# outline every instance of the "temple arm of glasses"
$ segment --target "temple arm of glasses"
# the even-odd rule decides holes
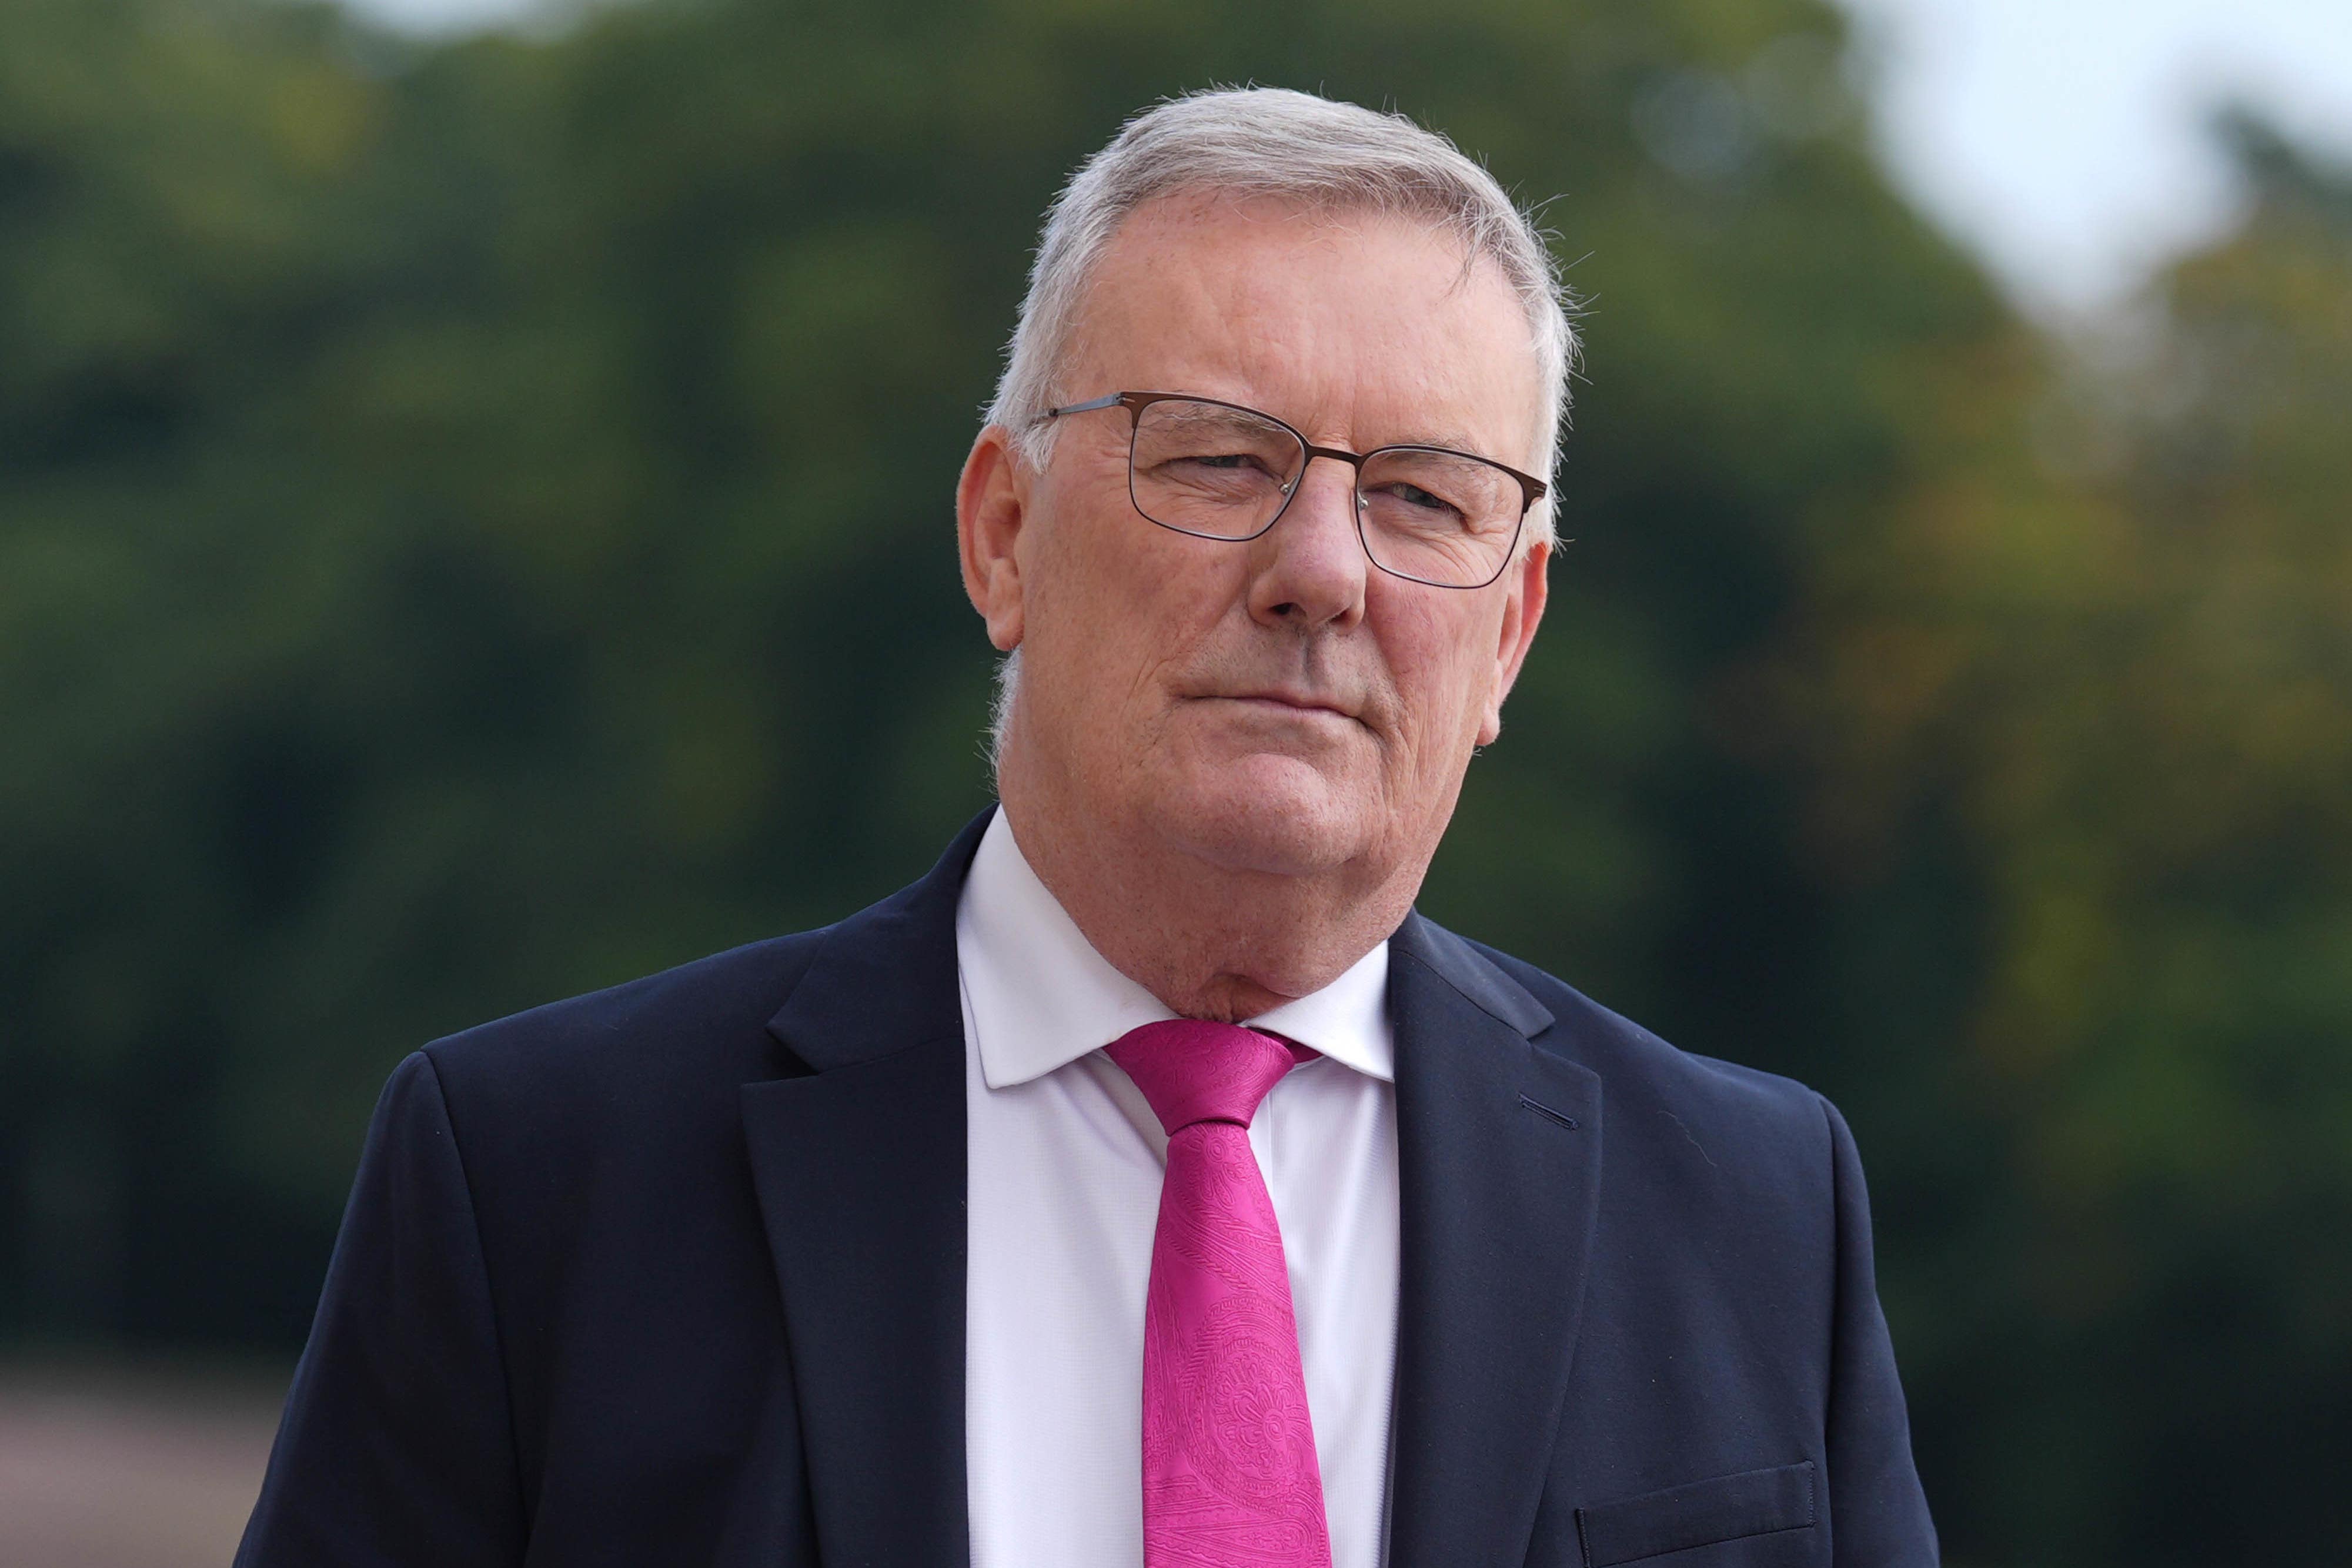
[[[1039,418],[1040,422],[1055,417],[1107,408],[1119,403],[1125,394],[1115,392],[1100,398],[1071,405],[1049,408]]]

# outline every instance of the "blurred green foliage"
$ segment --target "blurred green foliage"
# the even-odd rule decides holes
[[[852,909],[916,874],[987,794],[979,748],[991,657],[954,577],[950,490],[1011,322],[1037,215],[1066,171],[1141,104],[1184,88],[1255,78],[1403,109],[1449,131],[1545,210],[1589,313],[1551,616],[1496,747],[1478,759],[1423,906],[1545,965],[1688,1047],[1806,1076],[1847,1106],[1869,1159],[1923,1469],[1956,1564],[2338,1563],[2352,1524],[2352,185],[2242,119],[2225,128],[2260,196],[2250,225],[2168,279],[2164,319],[2104,362],[2042,342],[1894,197],[1861,148],[1833,16],[1812,0],[1478,0],[1438,13],[1406,4],[671,5],[612,12],[554,40],[406,46],[264,0],[10,0],[0,19],[0,1333],[15,1340],[297,1343],[375,1087],[401,1053],[451,1028]]]

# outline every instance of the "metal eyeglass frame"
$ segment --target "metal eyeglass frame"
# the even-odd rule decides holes
[[[1195,394],[1156,392],[1123,392],[1076,403],[1048,409],[1033,423],[1041,424],[1054,418],[1119,406],[1130,413],[1129,477],[1130,502],[1139,515],[1157,526],[1191,537],[1240,544],[1261,537],[1282,519],[1303,481],[1306,466],[1319,456],[1347,463],[1355,472],[1356,518],[1360,542],[1368,560],[1378,570],[1404,580],[1443,589],[1475,590],[1489,586],[1507,570],[1528,511],[1549,491],[1547,482],[1478,455],[1424,444],[1393,444],[1361,455],[1313,444],[1293,426],[1258,409]],[[1167,523],[1146,513],[1134,492],[1134,444],[1142,411],[1154,402],[1181,401],[1233,410],[1266,422],[1290,434],[1306,454],[1299,473],[1284,493],[1283,503],[1263,527],[1248,536],[1209,535]],[[1362,465],[1373,457],[1391,452],[1431,452],[1484,464],[1511,476],[1522,487],[1523,504],[1511,539],[1495,570],[1488,578],[1475,583],[1443,582],[1401,571],[1380,561],[1363,532]]]

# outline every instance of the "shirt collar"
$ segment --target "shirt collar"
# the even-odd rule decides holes
[[[972,1017],[983,1078],[992,1090],[1038,1079],[1111,1042],[1136,1027],[1176,1015],[1099,954],[1032,870],[1001,807],[985,831],[961,894],[957,922],[959,966]],[[1343,1065],[1383,1082],[1393,1082],[1393,1038],[1385,1003],[1389,952],[1384,940],[1324,988],[1277,1007],[1248,1022],[1307,1046]]]

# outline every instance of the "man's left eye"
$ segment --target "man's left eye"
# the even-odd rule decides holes
[[[1389,494],[1412,507],[1429,511],[1452,513],[1459,510],[1443,497],[1412,484],[1398,483],[1388,486]]]

